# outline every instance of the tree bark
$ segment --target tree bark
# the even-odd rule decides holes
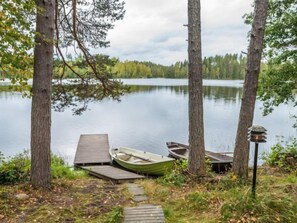
[[[55,0],[37,0],[36,3],[39,9],[37,14],[36,25],[36,32],[38,33],[35,41],[34,58],[34,67],[32,92],[33,94],[32,99],[31,122],[31,184],[35,187],[49,188],[51,183],[51,171],[50,167],[51,161],[51,152],[50,148],[51,140],[51,91],[53,67],[53,51],[54,23]]]
[[[248,132],[248,128],[252,126],[253,122],[254,111],[257,91],[261,60],[263,41],[268,8],[268,0],[255,0],[254,18],[250,38],[249,50],[248,48],[247,67],[246,74],[245,78],[243,96],[241,106],[237,131],[234,154],[233,166],[233,170],[235,174],[242,178],[248,178],[249,145],[247,138]]]
[[[188,85],[189,87],[189,146],[190,152],[188,162],[188,169],[189,173],[199,176],[203,176],[206,174],[205,161],[204,131],[203,114],[203,98],[202,75],[202,64],[201,41],[201,31],[200,0],[188,0],[188,41],[189,73]]]

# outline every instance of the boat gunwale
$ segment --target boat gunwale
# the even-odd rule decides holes
[[[205,153],[206,156],[215,160],[211,160],[211,163],[215,164],[228,163],[232,163],[233,161],[233,157],[227,155],[219,152],[214,152],[206,150]],[[177,150],[183,148],[176,148],[178,147],[184,147],[184,150],[189,150],[187,145],[181,143],[170,141],[171,142],[166,142],[169,154],[178,159],[188,159],[188,157],[184,155],[180,155],[180,154],[174,152],[174,147]]]
[[[110,153],[111,157],[117,161],[117,160],[121,160],[119,161],[126,163],[130,165],[141,166],[151,166],[155,164],[171,162],[173,162],[175,159],[165,156],[148,152],[139,150],[131,149],[133,148],[123,147],[118,147],[116,148],[112,148],[110,149]],[[111,152],[114,150],[119,148],[130,149],[134,151],[139,151],[144,153],[142,154],[151,154],[155,156],[159,156],[163,159],[165,159],[159,161],[155,160],[149,163],[135,163],[124,160],[120,158],[118,158]],[[151,160],[148,158],[146,158],[136,157],[142,159],[146,161]],[[133,154],[130,154],[123,152],[124,153],[127,155],[132,155],[133,157]]]

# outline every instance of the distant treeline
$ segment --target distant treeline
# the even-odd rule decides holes
[[[113,77],[118,78],[187,78],[188,74],[188,61],[180,61],[168,66],[157,64],[150,62],[128,61],[121,61],[116,58],[111,58],[106,55],[95,55],[94,59],[98,62],[98,66],[102,71],[111,73]],[[222,56],[217,55],[213,57],[205,57],[203,60],[203,79],[244,79],[246,63],[246,58],[241,54],[227,54]],[[65,78],[78,78],[67,66],[64,66],[62,61],[58,59],[55,59],[54,66],[54,78],[61,76]],[[67,62],[70,67],[81,75],[88,75],[88,69],[85,61],[80,57],[74,59],[70,57]],[[15,75],[3,74],[5,73],[0,71],[0,79],[5,77],[12,78],[17,76]]]
[[[188,61],[182,61],[184,62],[179,61],[172,65],[168,66],[157,64],[150,62],[128,61],[118,61],[112,69],[116,73],[116,77],[123,78],[183,78],[187,78],[188,72]],[[205,57],[203,60],[203,79],[243,79],[245,74],[246,57],[236,54],[227,54],[223,56],[217,55],[213,57]]]

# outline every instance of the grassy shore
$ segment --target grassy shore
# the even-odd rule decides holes
[[[297,175],[281,172],[279,170],[270,168],[260,168],[258,172],[257,189],[257,199],[252,199],[251,194],[251,183],[241,181],[229,174],[225,175],[215,175],[201,182],[187,176],[182,176],[178,174],[171,174],[161,178],[140,180],[135,182],[144,187],[150,203],[162,205],[167,222],[243,222],[297,222]],[[19,183],[12,185],[0,185],[0,222],[122,222],[122,209],[126,206],[133,206],[134,204],[126,188],[125,184],[115,185],[107,181],[81,175],[74,179],[57,179],[53,181],[53,186],[51,190],[42,190],[34,189],[27,183]],[[15,198],[21,194],[26,194],[25,198]]]
[[[60,222],[120,222],[122,210],[121,207],[125,205],[127,201],[125,189],[109,183],[102,180],[89,177],[71,180],[67,179],[54,180],[53,185],[51,190],[41,190],[33,189],[29,184],[25,183],[7,186],[0,186],[0,222],[45,222],[43,223]],[[28,196],[24,198],[16,198],[16,196],[24,194]]]
[[[279,170],[270,168],[261,168],[258,172],[256,199],[253,199],[251,195],[251,181],[244,182],[239,180],[234,176],[229,174],[225,175],[217,175],[205,180],[203,183],[198,183],[193,179],[188,178],[185,184],[178,186],[174,186],[167,183],[163,184],[161,180],[144,180],[139,183],[143,186],[152,203],[158,204],[163,207],[167,222],[204,222],[202,223],[231,222],[245,223],[252,222],[265,222],[269,223],[274,222],[297,222],[297,178],[296,174],[282,173]]]
[[[144,188],[145,192],[149,199],[149,203],[163,206],[166,222],[171,223],[215,223],[219,222],[234,223],[271,223],[275,222],[292,223],[297,223],[297,140],[284,147],[279,144],[273,147],[271,152],[265,159],[268,166],[263,166],[258,168],[256,199],[251,196],[251,170],[248,180],[241,180],[231,173],[220,175],[208,171],[208,177],[201,179],[194,178],[186,173],[187,165],[186,161],[176,162],[174,169],[162,177],[139,180],[135,182]],[[30,171],[30,157],[28,151],[24,152],[13,157],[5,159],[0,152],[0,223],[35,222],[53,223],[58,222],[99,222],[120,223],[123,219],[123,208],[136,205],[128,191],[126,184],[115,185],[110,182],[88,176],[82,171],[73,170],[60,156],[52,155],[51,165],[53,180],[51,190],[34,189],[29,185]]]

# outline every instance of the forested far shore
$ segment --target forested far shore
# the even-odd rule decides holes
[[[97,61],[97,64],[103,64],[108,68],[107,71],[110,72],[111,76],[115,78],[188,78],[188,61],[179,61],[174,64],[168,66],[144,61],[122,61],[117,58],[111,58],[106,55],[97,54],[92,58]],[[227,54],[223,56],[219,55],[208,57],[204,57],[203,62],[203,78],[206,79],[244,79],[247,58],[241,54]],[[56,58],[54,64],[54,78],[58,78],[63,76],[63,78],[77,78],[78,76],[74,72],[64,65],[62,60]],[[83,76],[88,74],[88,68],[87,64],[82,57],[72,58],[69,55],[67,62],[71,66],[74,71]],[[10,75],[6,73],[2,73],[0,69],[0,77],[5,78],[11,78],[18,77],[15,75]]]
[[[113,70],[118,78],[155,78],[159,77],[166,78],[187,78],[188,74],[188,61],[186,60],[184,61],[179,61],[172,65],[168,66],[157,64],[150,62],[128,61],[118,61],[113,68]],[[241,54],[227,54],[223,56],[218,55],[210,57],[204,57],[203,62],[203,79],[244,79],[246,62],[246,58]]]

